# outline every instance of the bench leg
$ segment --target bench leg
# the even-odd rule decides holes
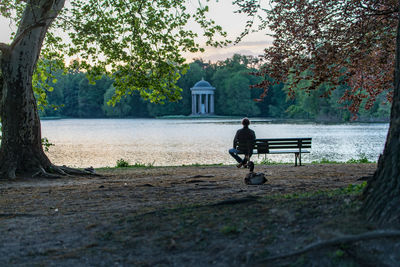
[[[297,166],[297,159],[299,159],[299,166],[302,166],[301,161],[301,154],[302,153],[298,152],[296,153],[295,154],[295,166]]]

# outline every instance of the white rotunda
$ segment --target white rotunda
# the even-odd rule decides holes
[[[203,79],[199,81],[190,89],[192,94],[192,115],[210,115],[214,114],[214,95],[215,87],[212,87],[209,82],[208,82]]]

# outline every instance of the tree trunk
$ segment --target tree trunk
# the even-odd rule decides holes
[[[1,91],[0,96],[0,114],[2,125],[2,136],[0,152],[0,178],[15,178],[17,174],[32,174],[38,172],[49,172],[54,171],[53,166],[43,150],[41,142],[41,128],[35,99],[32,86],[32,76],[40,53],[44,38],[50,25],[62,8],[65,0],[33,0],[28,2],[16,35],[11,45],[0,47],[2,51],[0,65],[2,77]]]
[[[383,154],[379,158],[377,170],[369,181],[363,195],[365,199],[362,209],[367,214],[367,218],[382,225],[400,226],[400,11],[398,15],[398,20],[396,44],[396,50],[394,82],[394,93],[391,111],[390,125]],[[399,1],[399,11],[400,9],[400,0]]]

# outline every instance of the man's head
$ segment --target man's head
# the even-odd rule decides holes
[[[242,119],[242,124],[244,127],[248,127],[250,123],[249,119],[246,117]]]

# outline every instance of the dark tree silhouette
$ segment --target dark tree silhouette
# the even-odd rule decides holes
[[[260,29],[270,28],[274,40],[272,46],[265,49],[263,57],[265,65],[256,75],[263,76],[268,75],[278,81],[285,82],[290,89],[289,94],[293,95],[295,89],[302,80],[309,80],[308,85],[302,88],[309,92],[316,89],[323,84],[330,89],[325,93],[328,95],[339,86],[345,84],[350,86],[341,99],[354,114],[364,102],[367,109],[371,107],[379,94],[386,93],[388,100],[392,102],[390,125],[383,154],[379,158],[378,167],[374,175],[369,181],[363,195],[364,199],[363,211],[367,214],[368,219],[384,224],[400,224],[400,87],[400,60],[399,53],[400,45],[399,14],[400,0],[352,0],[348,1],[326,0],[317,1],[307,0],[271,0],[269,9],[259,5],[260,1],[248,0],[238,0],[233,2],[240,7],[240,12],[245,12],[251,17],[261,19]],[[259,85],[266,89],[260,98],[265,97],[271,80],[265,80]],[[244,36],[254,24],[251,18]]]

